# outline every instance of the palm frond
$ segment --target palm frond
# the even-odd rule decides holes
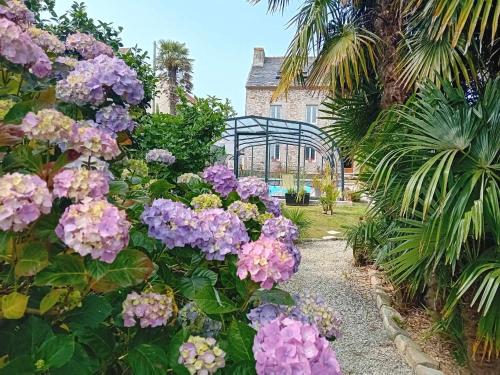
[[[279,12],[283,12],[289,4],[290,0],[268,0],[268,12],[272,13]],[[263,0],[249,0],[247,1],[253,5],[260,3]]]

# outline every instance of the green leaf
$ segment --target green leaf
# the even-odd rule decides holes
[[[13,246],[13,240],[14,240],[13,236],[11,232],[8,232],[0,231],[0,260],[4,260],[6,261],[10,259],[12,254]]]
[[[184,277],[180,279],[178,285],[179,289],[186,298],[192,299],[196,293],[205,287],[210,286],[214,286],[217,281],[217,274],[210,270],[201,268],[197,268],[190,277]]]
[[[136,285],[148,279],[153,270],[153,264],[147,255],[139,250],[128,249],[120,252],[114,262],[110,264],[98,261],[92,261],[88,263],[88,271],[92,278],[91,287],[94,291],[103,292],[107,292],[121,288],[124,288]]]
[[[34,363],[29,355],[22,355],[8,362],[4,368],[0,368],[0,375],[34,375],[35,371]]]
[[[87,346],[97,358],[106,359],[110,357],[115,349],[116,341],[112,331],[105,327],[101,327],[97,329],[92,329],[88,327],[79,327],[75,329],[75,333],[77,337],[79,342]]]
[[[200,308],[204,312],[207,314],[223,314],[232,312],[237,310],[237,306],[233,305],[230,299],[216,290],[213,286],[207,286],[195,294],[194,301]]]
[[[24,101],[16,104],[11,108],[4,118],[4,122],[7,123],[17,124],[20,123],[27,113],[33,110],[34,105],[34,101]]]
[[[79,308],[72,311],[68,314],[66,319],[68,322],[90,327],[96,327],[108,317],[111,315],[112,307],[108,301],[102,296],[91,294],[83,301],[83,305]]]
[[[9,340],[9,357],[12,358],[21,354],[27,354],[32,355],[41,345],[45,341],[51,338],[53,335],[51,328],[44,320],[34,316],[30,316],[24,323],[19,326],[19,328]]]
[[[290,306],[295,305],[295,301],[288,292],[276,288],[269,290],[258,290],[254,293],[253,298],[259,300],[263,302]]]
[[[128,185],[125,181],[116,180],[109,183],[109,194],[112,195],[125,196],[129,190]]]
[[[97,373],[99,368],[99,364],[96,359],[92,358],[92,360],[87,353],[80,344],[76,344],[73,356],[65,365],[57,369],[52,369],[50,372],[51,375],[65,375],[69,374],[74,375],[91,375]]]
[[[158,180],[150,185],[150,188],[149,188],[152,198],[157,198],[164,197],[170,193],[170,189],[171,190],[176,186],[164,180]]]
[[[253,361],[254,357],[252,348],[254,339],[256,332],[252,327],[245,323],[233,320],[230,325],[227,338],[228,344],[225,350],[233,361]]]
[[[61,297],[67,295],[68,291],[67,289],[53,289],[47,294],[43,297],[40,303],[40,310],[41,314],[44,314],[57,304],[61,299]]]
[[[243,362],[238,362],[231,366],[224,368],[222,372],[223,374],[234,375],[255,375],[256,371],[255,368],[255,361],[241,361]]]
[[[179,349],[182,344],[187,341],[189,335],[188,332],[183,329],[175,334],[169,341],[169,344],[167,352],[167,359],[169,368],[173,369],[174,373],[180,375],[189,375],[189,371],[183,366],[178,363],[178,359],[180,354]]]
[[[166,355],[163,349],[158,346],[150,344],[141,344],[132,349],[128,354],[127,361],[131,368],[134,375],[162,375],[166,373],[169,366]]]
[[[35,357],[35,361],[41,360],[45,361],[46,368],[57,368],[61,367],[71,359],[74,353],[75,347],[74,335],[58,335],[52,337],[43,343],[37,352]]]
[[[38,243],[29,243],[24,245],[20,252],[18,254],[18,260],[15,267],[15,272],[16,276],[33,276],[43,269],[48,265],[48,251],[42,244]]]
[[[57,256],[52,259],[52,263],[46,268],[36,275],[34,285],[39,286],[53,286],[57,287],[70,286],[74,287],[78,289],[83,289],[87,283],[87,274],[83,262],[83,258],[78,255],[73,255],[63,254]]]
[[[1,306],[3,318],[8,319],[19,319],[23,317],[27,307],[29,297],[23,294],[16,292],[11,293],[3,296],[1,300]]]

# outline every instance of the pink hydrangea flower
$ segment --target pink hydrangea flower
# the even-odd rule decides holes
[[[179,347],[180,354],[178,362],[186,367],[191,374],[202,375],[207,375],[216,373],[220,369],[225,367],[225,357],[226,353],[217,346],[217,341],[213,338],[206,338],[198,336],[190,336],[187,341]]]
[[[0,16],[4,17],[12,21],[25,26],[26,24],[35,22],[35,18],[33,13],[28,9],[24,3],[24,0],[6,0],[4,5],[0,5]]]
[[[60,112],[54,109],[43,109],[36,114],[32,112],[28,113],[24,118],[22,122],[21,127],[28,138],[39,140],[57,142],[67,141],[71,134],[75,123],[72,119],[66,116]]]
[[[60,219],[55,231],[58,237],[69,247],[83,256],[90,254],[93,259],[98,259],[107,263],[112,263],[115,259],[118,253],[128,245],[129,237],[129,229],[131,225],[127,220],[125,212],[120,210],[103,199],[99,199],[85,198],[81,203],[72,205],[66,208],[65,212]]]
[[[240,279],[245,279],[249,274],[252,281],[260,283],[261,287],[265,289],[271,289],[274,283],[288,280],[294,272],[295,261],[285,244],[277,240],[262,236],[256,241],[247,243],[243,245],[238,257],[238,268],[237,273]]]
[[[319,374],[332,375],[341,375],[341,369],[334,352],[329,346],[328,341],[319,335],[318,329],[313,325],[289,318],[282,316],[262,325],[259,329],[254,341],[253,350],[256,361],[256,370],[258,375],[279,374],[290,374],[313,375]]]
[[[100,55],[105,55],[113,58],[114,53],[112,48],[106,44],[102,42],[97,40],[92,36],[88,34],[78,32],[68,36],[66,40],[66,49],[70,51],[75,51],[79,53],[84,59],[91,59],[95,58]]]
[[[17,25],[11,21],[5,18],[0,18],[0,55],[12,63],[22,65],[30,69],[33,74],[40,78],[46,77],[51,71],[52,65],[49,59],[43,50],[37,45],[33,41],[30,36]]]
[[[155,162],[162,163],[168,165],[169,165],[173,164],[176,160],[175,156],[169,151],[165,149],[151,149],[146,155],[146,160],[149,162]]]
[[[70,147],[85,156],[92,156],[101,157],[107,160],[115,159],[121,152],[115,138],[113,138],[112,134],[92,126],[93,125],[91,121],[86,121],[88,122],[81,123],[73,127],[70,139]]]
[[[17,232],[24,230],[28,225],[36,220],[43,214],[47,214],[51,211],[52,203],[52,196],[47,187],[46,182],[36,175],[25,175],[18,173],[11,173],[0,177],[0,229],[5,231],[10,230]]]
[[[77,169],[65,169],[59,172],[54,178],[53,194],[57,197],[66,197],[78,202],[87,197],[94,198],[104,197],[109,191],[109,183],[107,175],[101,171],[79,168]]]
[[[268,186],[265,182],[258,178],[253,176],[248,177],[243,177],[238,180],[236,190],[238,194],[242,200],[247,200],[251,197],[265,198],[268,197]]]
[[[167,325],[168,320],[172,317],[174,308],[173,305],[174,301],[172,296],[155,293],[140,293],[133,292],[128,294],[123,304],[123,311],[124,327],[131,327],[135,326],[138,320],[140,323],[141,328],[163,326]]]

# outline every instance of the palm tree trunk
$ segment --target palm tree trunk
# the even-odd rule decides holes
[[[397,80],[398,76],[396,71],[397,59],[397,46],[400,39],[402,24],[400,0],[377,0],[375,9],[374,31],[380,38],[382,42],[379,65],[379,75],[383,90],[381,101],[382,108],[386,108],[397,103],[403,103],[407,96],[407,92]]]
[[[168,70],[168,79],[169,101],[169,112],[172,116],[176,114],[176,107],[178,100],[176,91],[177,89],[177,68],[173,68]]]

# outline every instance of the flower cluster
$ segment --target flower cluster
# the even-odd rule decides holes
[[[278,198],[267,196],[263,197],[260,197],[265,206],[267,211],[274,215],[276,217],[282,215],[280,202]]]
[[[285,244],[279,241],[262,236],[256,241],[247,243],[243,245],[241,251],[238,256],[238,268],[237,273],[240,279],[245,279],[249,273],[251,279],[255,282],[259,282],[262,288],[267,289],[271,289],[274,283],[288,280],[292,276],[295,266],[295,261]]]
[[[203,173],[203,179],[210,184],[211,184],[216,192],[225,197],[236,188],[237,182],[236,178],[234,174],[227,166],[223,165],[215,165],[206,168]]]
[[[196,210],[200,210],[210,208],[217,208],[222,207],[222,202],[218,195],[212,194],[201,194],[201,195],[194,197],[191,202],[191,206]]]
[[[204,375],[213,374],[225,366],[225,352],[218,347],[215,339],[211,338],[206,338],[198,336],[190,336],[187,342],[183,343],[179,348],[180,354],[179,359],[179,363],[185,366],[191,374]]]
[[[55,109],[43,109],[36,114],[32,112],[28,113],[24,118],[21,125],[22,130],[23,130],[28,138],[45,141],[60,142],[67,140],[71,135],[75,122],[70,118]]]
[[[177,178],[177,182],[179,183],[188,184],[194,184],[202,181],[201,177],[196,174],[192,173],[184,173]]]
[[[257,219],[259,214],[258,207],[254,204],[241,201],[238,200],[230,204],[227,209],[228,211],[233,213],[238,216],[240,220],[244,221],[255,220]]]
[[[122,312],[125,327],[131,327],[135,326],[138,319],[140,324],[141,328],[152,327],[165,326],[170,318],[173,316],[174,306],[173,297],[168,295],[155,293],[140,293],[133,292],[128,294],[123,304],[123,314]]]
[[[66,56],[58,56],[55,60],[57,63],[65,65],[70,68],[75,68],[78,63],[78,60],[74,58]]]
[[[132,69],[121,59],[104,55],[100,55],[92,60],[79,61],[66,78],[57,82],[56,91],[58,98],[66,102],[82,105],[88,104],[95,105],[100,105],[106,100],[107,89],[111,89],[114,93],[130,104],[136,104],[140,103],[144,96],[144,89],[137,77],[137,73]]]
[[[328,339],[339,338],[340,336],[340,332],[341,320],[339,315],[331,308],[327,304],[323,297],[317,294],[313,294],[306,291],[294,297],[298,311],[303,315],[308,318],[310,323],[316,325],[321,335]]]
[[[205,257],[210,260],[224,260],[225,255],[230,253],[234,254],[238,253],[242,245],[249,241],[249,238],[245,227],[236,215],[218,208],[206,209],[198,212],[196,216],[197,220],[196,240],[193,245],[199,248],[205,253]]]
[[[96,198],[102,197],[109,192],[109,182],[107,176],[102,171],[94,170],[80,169],[65,169],[57,174],[54,178],[54,185],[53,192],[56,197],[66,197],[74,200],[78,202],[87,197]]]
[[[157,162],[162,163],[168,165],[170,165],[174,163],[176,159],[171,152],[165,149],[151,149],[146,155],[146,160],[149,162]]]
[[[168,199],[155,199],[151,206],[146,206],[140,219],[149,227],[148,232],[150,236],[163,242],[168,248],[181,247],[194,242],[196,239],[196,233],[193,229],[197,223],[195,213],[182,203],[172,201]]]
[[[288,311],[287,307],[271,303],[264,303],[250,310],[246,317],[250,320],[252,328],[257,330],[263,325],[268,323],[277,318],[281,315],[287,315]]]
[[[21,24],[33,23],[35,20],[33,13],[28,9],[24,3],[24,0],[6,0],[4,5],[0,5],[0,16],[8,19],[14,22]]]
[[[118,146],[116,139],[109,133],[95,127],[95,123],[91,121],[87,121],[79,124],[74,127],[70,137],[70,142],[71,148],[85,156],[92,156],[101,157],[107,160],[115,159],[121,152]]]
[[[179,320],[183,328],[188,330],[190,334],[198,335],[202,335],[205,337],[213,337],[217,336],[222,327],[222,323],[218,321],[214,320],[210,318],[193,302],[188,302],[179,312]]]
[[[29,34],[25,32],[16,24],[6,18],[0,18],[0,55],[12,63],[22,65],[28,67],[33,74],[40,78],[46,77],[51,71],[52,67],[50,60],[42,49],[34,43]]]
[[[292,221],[282,216],[267,219],[262,226],[261,235],[266,237],[275,239],[284,243],[290,253],[293,257],[295,262],[294,268],[294,272],[297,272],[301,259],[301,254],[297,247],[293,243],[298,239],[299,235],[298,229]]]
[[[123,179],[124,178],[130,176],[144,177],[148,176],[149,170],[147,163],[142,160],[136,159],[130,159],[125,162],[125,164],[126,168],[123,170],[121,175]]]
[[[125,107],[113,104],[97,111],[96,116],[96,122],[99,128],[115,133],[122,131],[133,131],[136,125],[136,123],[132,120],[128,111]]]
[[[236,190],[238,194],[242,200],[248,200],[251,196],[261,198],[268,197],[268,186],[265,182],[260,179],[256,177],[251,176],[249,177],[244,177],[238,180]]]
[[[41,214],[48,214],[52,206],[52,196],[47,187],[46,182],[36,175],[25,175],[18,173],[4,174],[0,179],[0,229],[5,231],[12,230],[16,232],[24,230],[28,225],[39,218]]]
[[[74,250],[83,256],[90,254],[93,259],[98,259],[107,263],[112,263],[120,251],[127,246],[129,239],[129,229],[131,224],[127,221],[125,212],[120,210],[103,199],[99,199],[85,198],[81,203],[72,205],[67,208],[60,219],[55,231],[58,237],[70,248]]]
[[[68,36],[66,40],[66,49],[70,51],[75,51],[79,53],[84,59],[92,59],[97,57],[100,55],[105,55],[113,58],[114,53],[112,48],[106,44],[97,40],[92,36],[88,34],[78,32]]]
[[[253,350],[256,361],[256,369],[258,375],[275,374],[301,374],[305,375],[322,374],[341,375],[341,371],[334,352],[329,346],[328,341],[319,335],[318,329],[314,326],[281,315],[276,319],[261,326],[254,340]]]
[[[274,215],[272,213],[266,212],[258,215],[257,221],[262,225],[268,220],[274,217]]]
[[[45,51],[57,54],[63,53],[65,49],[64,43],[59,40],[57,36],[45,30],[40,29],[35,27],[31,27],[27,30],[33,42]]]

